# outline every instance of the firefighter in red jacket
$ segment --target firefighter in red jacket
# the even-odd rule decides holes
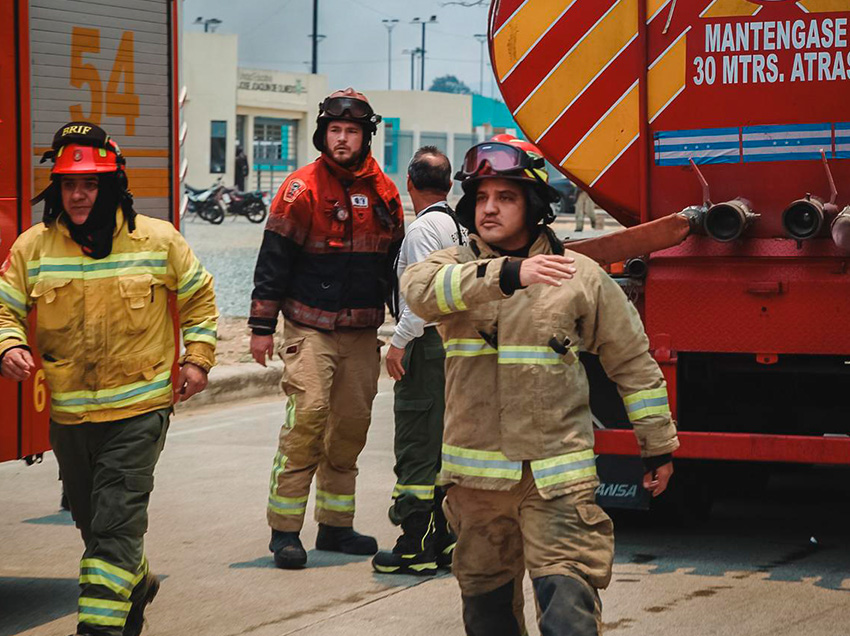
[[[273,337],[279,311],[285,316],[284,339],[279,352],[285,364],[282,385],[287,397],[284,422],[271,476],[267,515],[272,531],[270,547],[278,568],[303,568],[308,558],[299,538],[313,475],[317,474],[316,519],[319,524],[316,548],[354,554],[374,554],[377,550],[376,539],[354,532],[356,460],[365,443],[379,374],[380,355],[376,329],[384,323],[384,303],[390,288],[392,262],[403,237],[403,214],[397,187],[381,170],[370,151],[371,138],[380,120],[364,95],[350,88],[332,93],[321,103],[313,143],[323,153],[316,161],[292,173],[282,185],[273,202],[256,266],[249,324],[252,330],[251,348],[254,359],[261,364],[274,353]]]

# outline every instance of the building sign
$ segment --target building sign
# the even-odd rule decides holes
[[[248,71],[240,70],[238,77],[238,90],[280,93],[295,95],[301,95],[306,94],[307,89],[301,79],[283,74],[267,71]]]

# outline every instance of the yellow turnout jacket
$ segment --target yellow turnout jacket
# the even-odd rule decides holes
[[[180,233],[170,223],[138,214],[134,233],[129,233],[122,213],[119,209],[111,255],[97,260],[84,255],[62,222],[35,225],[16,239],[0,276],[0,355],[14,346],[27,345],[27,315],[32,308],[37,308],[36,338],[51,396],[51,419],[61,424],[114,421],[172,405],[171,372],[175,354],[175,337],[168,296],[174,294],[186,351],[179,362],[192,362],[208,371],[215,363],[217,317],[212,277],[202,266]]]

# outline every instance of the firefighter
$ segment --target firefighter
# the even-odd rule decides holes
[[[397,482],[393,491],[393,504],[389,510],[390,521],[403,529],[392,551],[379,551],[373,559],[374,570],[383,573],[435,574],[439,567],[449,567],[456,539],[450,530],[442,510],[443,491],[437,481],[440,465],[444,404],[444,349],[435,325],[426,323],[410,311],[399,293],[396,316],[398,321],[386,358],[387,371],[394,380],[395,450]],[[415,153],[408,167],[407,187],[416,215],[403,240],[396,268],[399,278],[410,264],[422,260],[435,251],[466,242],[466,229],[461,227],[446,200],[451,187],[451,167],[447,156],[433,146],[425,146]]]
[[[403,214],[398,190],[377,164],[369,148],[380,119],[364,95],[350,88],[332,93],[320,104],[313,144],[322,154],[312,163],[292,173],[282,185],[273,202],[256,265],[250,319],[252,355],[262,365],[274,353],[274,335],[279,311],[285,316],[283,340],[279,353],[284,362],[282,386],[288,400],[270,481],[267,516],[272,532],[270,547],[278,568],[303,568],[308,558],[300,539],[312,478],[316,474],[317,549],[365,555],[377,552],[376,539],[354,531],[356,461],[365,443],[379,374],[380,356],[377,329],[384,321],[384,303],[389,295],[392,263],[403,236]]]
[[[206,387],[208,371],[214,363],[217,317],[213,281],[172,224],[137,214],[133,208],[122,155],[117,144],[99,127],[86,122],[72,122],[58,130],[45,157],[53,160],[50,185],[36,200],[44,200],[43,222],[26,231],[15,241],[0,274],[0,374],[16,382],[28,379],[36,369],[27,334],[27,313],[37,308],[35,335],[50,392],[50,437],[72,513],[86,546],[80,567],[80,592],[77,634],[136,636],[142,631],[144,610],[158,592],[159,582],[150,571],[143,547],[149,497],[154,485],[154,469],[164,443],[174,401],[186,400]],[[176,343],[168,296],[175,296],[184,345],[176,387],[171,384]]]
[[[610,582],[614,543],[612,521],[595,502],[596,472],[587,377],[577,355],[579,347],[598,356],[608,376],[617,384],[636,434],[646,466],[644,485],[656,496],[665,490],[672,471],[671,454],[679,445],[669,409],[664,378],[652,357],[638,313],[617,285],[591,259],[566,250],[547,225],[554,219],[549,202],[555,200],[539,151],[529,143],[515,140],[507,143],[486,142],[469,149],[460,173],[464,194],[458,205],[458,217],[471,231],[469,245],[443,250],[408,268],[401,280],[402,293],[413,311],[425,320],[438,321],[446,352],[446,408],[441,477],[450,483],[445,501],[446,515],[459,536],[452,566],[462,592],[464,622],[468,636],[524,634],[520,585],[525,569],[529,570],[539,609],[540,632],[544,635],[596,636],[602,627],[598,591]]]

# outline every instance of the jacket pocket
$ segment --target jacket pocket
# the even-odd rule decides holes
[[[594,503],[580,503],[576,505],[577,513],[584,525],[596,532],[602,535],[607,536],[613,535],[613,522],[600,506]]]
[[[282,389],[286,395],[291,395],[295,393],[303,393],[305,390],[303,378],[299,376],[303,375],[302,364],[303,350],[306,338],[304,335],[289,339],[285,339],[279,350],[279,354],[284,364],[281,382]]]
[[[72,317],[77,314],[70,279],[42,279],[35,283],[31,295],[36,300],[37,314],[37,324],[39,328],[51,331],[67,331],[70,327]]]
[[[160,346],[156,346],[145,350],[136,354],[126,356],[121,359],[121,367],[124,375],[129,377],[147,380],[151,380],[156,374],[156,368],[163,360],[164,348]]]
[[[121,277],[118,281],[120,295],[122,299],[127,319],[126,328],[126,334],[140,334],[145,328],[153,306],[152,286],[153,278],[151,274]]]

